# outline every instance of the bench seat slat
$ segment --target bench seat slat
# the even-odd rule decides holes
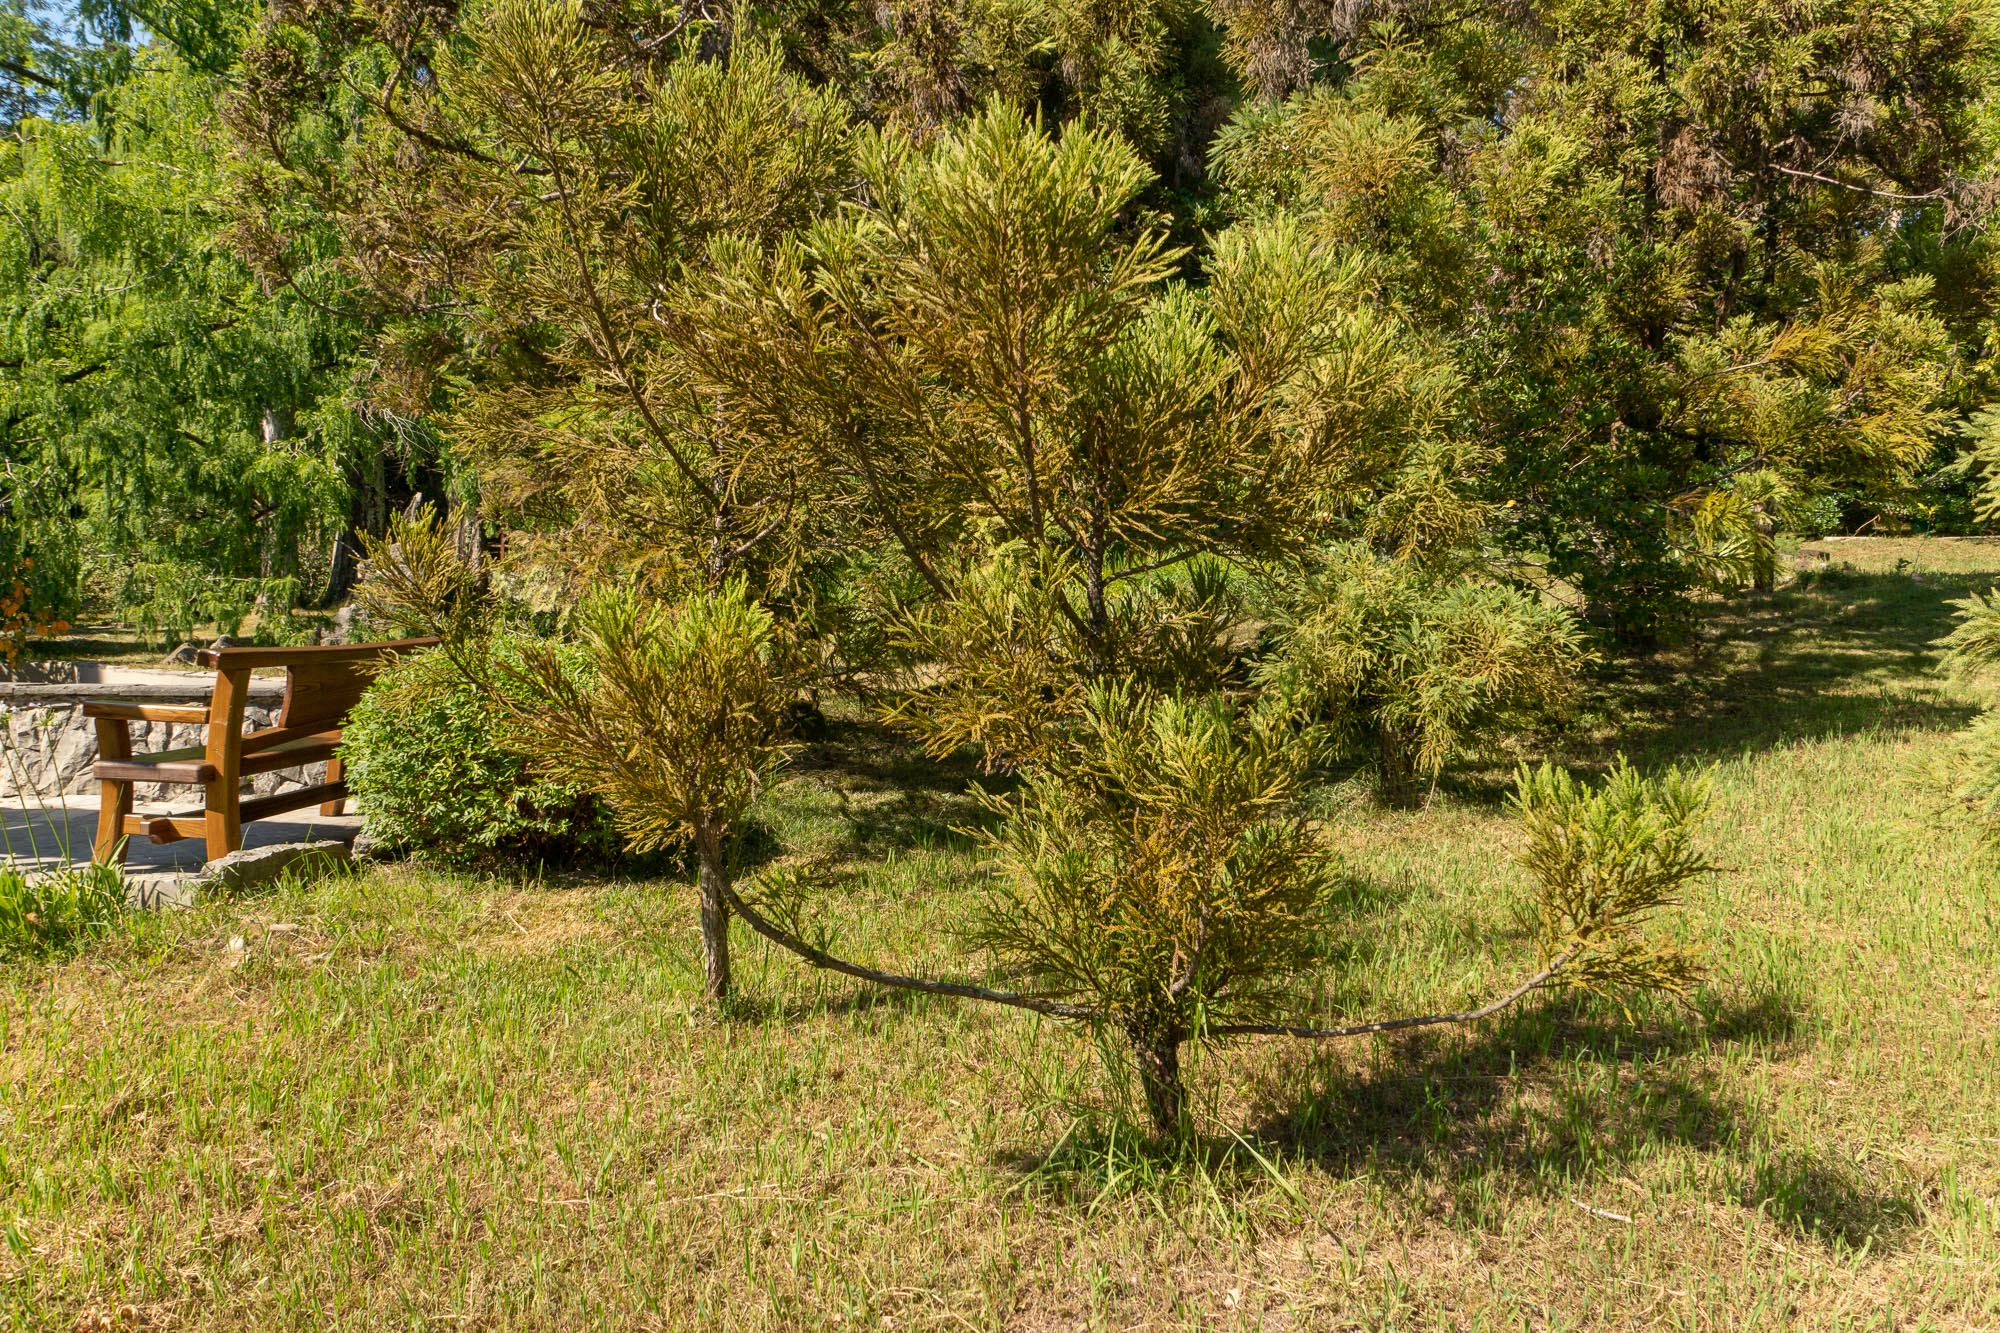
[[[200,745],[122,759],[94,761],[91,774],[98,780],[163,783],[177,785],[199,785],[214,780],[219,771],[205,759],[205,749]]]
[[[322,761],[333,757],[341,739],[341,731],[337,728],[304,735],[244,754],[240,762],[240,772],[247,776]]]
[[[97,760],[92,767],[93,778],[104,780],[161,783],[172,785],[204,785],[220,776],[216,766],[206,761],[203,747],[185,748],[118,760]],[[334,756],[341,737],[340,731],[332,730],[308,734],[244,755],[239,766],[240,774],[248,776],[324,761]]]

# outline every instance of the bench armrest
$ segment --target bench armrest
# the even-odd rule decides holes
[[[182,705],[138,704],[107,700],[87,700],[83,706],[84,717],[118,719],[136,722],[148,722],[204,724],[210,719],[207,705]]]

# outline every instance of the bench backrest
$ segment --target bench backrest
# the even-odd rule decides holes
[[[388,657],[436,645],[436,638],[417,638],[398,641],[322,647],[231,647],[201,652],[197,660],[218,670],[218,687],[228,679],[245,680],[250,670],[283,666],[287,671],[286,690],[277,728],[296,733],[330,730],[339,726]],[[228,692],[240,696],[240,687]]]

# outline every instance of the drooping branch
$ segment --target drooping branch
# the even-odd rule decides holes
[[[1507,1009],[1534,991],[1550,985],[1576,954],[1577,948],[1573,946],[1559,954],[1543,969],[1500,997],[1479,1008],[1459,1012],[1412,1016],[1336,1028],[1281,1024],[1229,1024],[1206,1028],[1206,1035],[1220,1037],[1246,1035],[1268,1035],[1320,1040],[1340,1039],[1435,1026],[1476,1022]]]
[[[773,923],[742,900],[732,885],[723,885],[722,891],[731,908],[757,933],[816,967],[894,988],[979,1000],[1053,1016],[1091,1022],[1103,1021],[1108,1015],[1089,1007],[965,983],[933,980],[892,973],[840,959],[810,944]]]
[[[1109,1015],[1092,1007],[964,983],[934,980],[893,973],[844,960],[815,947],[771,921],[741,899],[732,885],[724,885],[722,891],[730,906],[756,933],[814,966],[889,987],[977,1000],[1054,1016],[1095,1023],[1108,1020]],[[1575,946],[1562,952],[1543,969],[1497,999],[1479,1008],[1452,1013],[1417,1015],[1340,1028],[1279,1024],[1236,1024],[1207,1027],[1203,1036],[1269,1035],[1321,1040],[1346,1038],[1426,1027],[1477,1022],[1507,1009],[1531,993],[1550,984],[1578,952]]]

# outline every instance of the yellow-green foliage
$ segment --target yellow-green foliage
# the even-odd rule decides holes
[[[2000,587],[1995,587],[1983,597],[1975,592],[1950,604],[1959,608],[1956,626],[1936,644],[1943,651],[1939,665],[1946,673],[1961,676],[1975,676],[2000,668]]]
[[[1337,547],[1318,570],[1293,589],[1277,652],[1261,669],[1265,686],[1285,692],[1296,706],[1341,725],[1353,737],[1375,745],[1387,794],[1407,799],[1415,781],[1434,779],[1452,758],[1484,734],[1562,705],[1573,691],[1578,672],[1589,656],[1583,632],[1571,614],[1524,591],[1464,576],[1438,575],[1414,563],[1382,557],[1363,545]]]
[[[1039,992],[1082,1000],[1128,1031],[1196,1036],[1207,1023],[1268,1018],[1281,1009],[1287,979],[1319,953],[1324,939],[1314,927],[1332,882],[1331,869],[1292,799],[1311,752],[1283,719],[1240,712],[1221,698],[1147,698],[1120,688],[1093,689],[1083,713],[1076,766],[1061,774],[1032,773],[1019,796],[998,804],[1008,817],[988,845],[1003,874],[998,900],[982,920],[978,935],[1008,963],[1034,975]]]
[[[664,849],[691,837],[724,837],[787,751],[780,729],[788,692],[773,670],[773,625],[768,613],[749,600],[740,582],[716,592],[693,594],[677,605],[650,602],[620,588],[596,592],[579,611],[576,627],[588,670],[579,675],[566,670],[553,647],[524,653],[521,681],[537,697],[514,717],[515,743],[543,770],[597,793],[609,804],[628,843],[637,851]]]
[[[1976,592],[1951,604],[1960,608],[1956,627],[1936,644],[1943,650],[1939,667],[1949,674],[1962,677],[1981,677],[2000,669],[2000,588],[1994,588],[1983,597]],[[2000,707],[1990,707],[1959,735],[1963,776],[1958,795],[1976,803],[1990,815],[2000,815]]]
[[[1606,994],[1650,989],[1687,996],[1700,974],[1695,958],[1677,946],[1644,938],[1640,929],[1660,912],[1679,903],[1686,886],[1715,869],[1694,847],[1694,837],[1710,805],[1710,780],[1671,769],[1656,778],[1645,776],[1622,760],[1595,790],[1553,765],[1520,769],[1511,806],[1528,834],[1520,860],[1537,882],[1539,915],[1538,948],[1545,963],[1561,962],[1565,983]]]

